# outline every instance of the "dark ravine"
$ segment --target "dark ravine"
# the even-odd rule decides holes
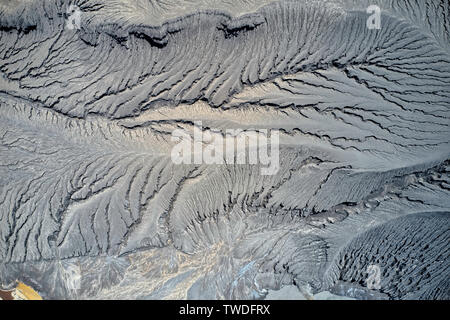
[[[17,280],[27,283],[45,299],[262,299],[299,289],[298,296],[321,297],[323,292],[358,299],[450,299],[450,275],[450,4],[443,0],[337,0],[317,1],[295,0],[174,0],[0,1],[0,289],[9,289]],[[177,165],[171,159],[173,130],[195,131],[200,120],[202,132],[227,138],[227,130],[279,130],[279,170],[273,175],[261,175],[261,165],[243,164],[210,165],[204,164]],[[367,29],[368,5],[381,7],[381,29]],[[80,29],[67,29],[69,4],[81,9]],[[379,289],[367,289],[368,267],[381,268]]]

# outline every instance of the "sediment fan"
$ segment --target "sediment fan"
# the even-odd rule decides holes
[[[258,299],[290,285],[315,293],[328,290],[346,295],[366,280],[369,265],[381,268],[380,287],[366,295],[395,299],[449,299],[450,181],[450,4],[446,0],[327,1],[191,0],[1,1],[0,13],[0,283],[6,288],[17,280],[29,283],[45,298]],[[174,129],[193,130],[199,120],[204,131],[214,128],[222,135],[229,129],[280,131],[280,167],[276,175],[261,175],[260,166],[247,164],[211,165],[202,164],[176,165],[171,161],[172,133]],[[367,29],[368,5],[381,7],[381,29]],[[70,4],[80,9],[80,29],[67,28]]]

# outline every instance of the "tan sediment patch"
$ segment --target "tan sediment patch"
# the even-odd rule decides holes
[[[43,300],[42,298],[34,289],[27,285],[21,282],[18,282],[16,288],[12,290],[0,290],[0,300]]]
[[[32,288],[29,286],[28,286],[21,282],[19,282],[16,288],[16,291],[20,292],[26,299],[27,300],[43,300],[41,296]]]

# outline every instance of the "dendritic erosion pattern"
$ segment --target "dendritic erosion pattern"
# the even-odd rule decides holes
[[[1,0],[0,5],[0,285],[6,289],[19,280],[32,286],[45,298],[96,299],[263,299],[269,293],[290,285],[313,293],[355,286],[367,288],[368,295],[394,299],[450,299],[450,3],[445,0],[332,0],[326,1],[214,0]],[[170,155],[176,143],[171,139],[174,130],[212,132],[225,138],[227,129],[279,131],[279,168],[273,175],[262,175],[259,164],[175,164]],[[380,7],[380,29],[368,28],[368,6]],[[377,270],[375,282],[369,280]]]

